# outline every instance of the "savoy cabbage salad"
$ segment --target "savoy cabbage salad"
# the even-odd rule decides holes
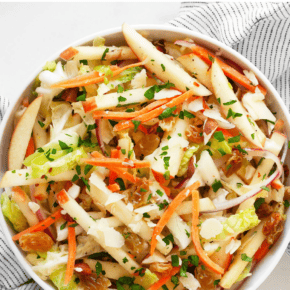
[[[25,252],[27,261],[38,276],[60,290],[95,289],[139,290],[226,289],[240,286],[264,257],[282,233],[286,217],[285,210],[289,205],[290,191],[283,183],[290,171],[283,164],[287,150],[287,138],[284,131],[284,123],[266,106],[267,92],[253,73],[195,43],[190,39],[177,40],[171,43],[161,40],[151,42],[125,23],[122,30],[128,46],[105,46],[105,39],[97,37],[91,46],[70,47],[60,55],[60,60],[48,62],[36,78],[32,98],[26,98],[15,115],[15,126],[8,154],[8,170],[3,177],[0,184],[4,191],[1,196],[1,209],[7,221],[16,232],[12,239]]]

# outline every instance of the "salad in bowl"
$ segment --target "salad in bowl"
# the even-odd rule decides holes
[[[36,78],[33,91],[35,98],[31,103],[25,98],[14,117],[15,126],[8,153],[8,169],[2,178],[0,185],[4,190],[1,196],[2,213],[16,232],[12,239],[24,252],[33,270],[41,279],[51,281],[55,288],[62,290],[89,289],[149,290],[165,289],[227,289],[241,285],[282,234],[286,218],[285,210],[289,205],[290,189],[283,184],[290,171],[283,165],[287,152],[287,140],[283,120],[277,118],[265,102],[267,92],[253,72],[244,69],[235,63],[197,44],[191,39],[176,39],[173,43],[163,40],[151,41],[125,23],[122,29],[127,46],[105,46],[105,39],[97,36],[92,45],[70,47],[60,54],[61,61],[48,62]]]

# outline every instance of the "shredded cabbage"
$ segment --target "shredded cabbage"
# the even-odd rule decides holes
[[[212,151],[213,155],[213,157],[219,157],[225,154],[231,154],[232,152],[232,148],[226,140],[220,142],[214,138],[211,138],[210,141],[210,150]]]
[[[53,272],[50,276],[51,281],[53,282],[56,287],[60,290],[74,290],[78,289],[77,282],[76,284],[75,279],[77,278],[74,274],[72,277],[69,283],[65,286],[64,283],[65,278],[66,266],[63,266]]]
[[[141,285],[146,289],[147,289],[153,284],[159,280],[156,274],[153,273],[148,269],[147,268],[144,274],[146,274],[142,277],[138,276],[135,281],[137,283]]]
[[[44,67],[43,66],[43,70],[48,70],[52,72],[54,72],[56,68],[56,62],[54,61],[47,61]]]
[[[71,134],[60,134],[58,138],[53,140],[43,147],[38,149],[35,153],[26,158],[23,163],[26,166],[30,166],[32,169],[31,178],[39,178],[50,171],[50,175],[56,175],[74,168],[78,164],[80,163],[80,159],[87,157],[87,155],[83,147],[78,147],[78,134],[71,132]]]
[[[183,176],[187,171],[189,163],[190,160],[194,153],[199,149],[199,144],[198,146],[197,144],[192,146],[186,150],[181,161],[179,169],[177,175],[179,177]]]
[[[258,218],[257,214],[256,214],[254,206],[251,207],[234,215],[232,215],[223,222],[222,223],[223,227],[223,231],[213,239],[216,240],[224,240],[228,237],[234,236],[238,235],[238,234],[249,230],[254,227],[258,225],[260,221]]]
[[[7,194],[3,192],[0,200],[1,202],[1,206],[3,214],[12,224],[14,229],[18,232],[20,232],[28,228],[28,224],[26,219],[25,217],[20,210],[15,202],[9,198]]]

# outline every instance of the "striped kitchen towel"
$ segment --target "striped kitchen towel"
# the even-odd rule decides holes
[[[290,53],[287,51],[290,46],[290,33],[288,32],[290,25],[290,3],[223,3],[183,2],[178,17],[168,23],[174,26],[183,27],[206,34],[223,42],[232,47],[243,55],[253,63],[264,73],[277,89],[286,104],[288,109],[290,109]],[[25,290],[40,289],[30,278],[18,263],[12,251],[10,250],[0,229],[0,290],[9,289]],[[1,121],[8,103],[2,98],[0,98],[0,115]]]

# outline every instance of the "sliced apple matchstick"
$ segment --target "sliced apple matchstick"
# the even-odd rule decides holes
[[[168,81],[174,84],[176,89],[180,90],[181,92],[185,92],[189,89],[193,91],[194,95],[199,96],[206,96],[211,95],[211,92],[195,79],[186,72],[178,65],[171,60],[164,54],[156,49],[154,45],[142,36],[131,27],[128,24],[124,23],[122,27],[123,33],[127,43],[132,50],[138,58],[138,59],[142,61],[148,58],[148,60],[144,65],[149,71],[153,73],[161,80],[166,83]]]
[[[220,101],[222,111],[227,117],[241,132],[247,140],[259,148],[263,148],[266,140],[266,137],[259,127],[257,125],[254,120],[252,120],[238,99],[230,85],[227,78],[224,74],[218,63],[215,60],[212,65],[211,72],[211,76],[212,84],[216,98]]]
[[[24,113],[16,126],[13,133],[10,144],[8,154],[8,169],[10,170],[21,169],[29,141],[31,137],[32,130],[38,113],[42,99],[41,95],[33,101],[28,107]]]

